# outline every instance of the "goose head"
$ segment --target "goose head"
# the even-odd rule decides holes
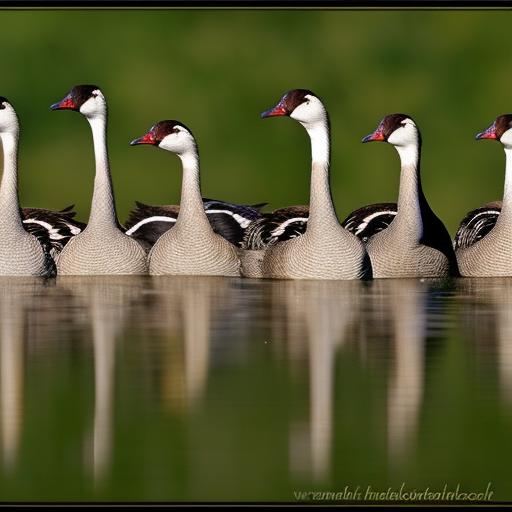
[[[307,127],[320,122],[325,123],[327,116],[325,108],[321,101],[314,93],[309,90],[303,89],[294,89],[284,94],[279,102],[272,108],[262,113],[261,116],[263,118],[281,116],[288,116],[296,120],[304,126]]]
[[[146,144],[156,146],[176,154],[181,155],[196,151],[196,143],[192,132],[184,124],[174,120],[165,120],[157,123],[151,127],[147,133],[142,136],[131,141],[129,145],[137,145]]]
[[[65,110],[63,109],[73,110],[79,112],[87,118],[92,118],[104,116],[106,112],[106,101],[104,96],[99,87],[92,85],[78,85],[73,87],[69,93],[60,101],[51,105],[51,110]]]
[[[399,147],[417,146],[420,141],[420,137],[418,129],[415,123],[411,117],[405,114],[396,113],[385,116],[379,124],[375,131],[366,136],[362,140],[363,143],[375,141],[382,141],[387,142],[398,148]]]
[[[485,130],[476,135],[476,139],[479,140],[485,139],[498,140],[508,149],[512,148],[512,114],[504,114],[497,117],[495,121]]]
[[[16,113],[13,107],[5,97],[0,97],[0,133],[17,133],[19,128],[18,118]]]

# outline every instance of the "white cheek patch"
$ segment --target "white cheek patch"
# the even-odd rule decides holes
[[[500,142],[505,145],[510,146],[512,145],[512,129],[508,129],[508,130],[504,132],[500,139]]]

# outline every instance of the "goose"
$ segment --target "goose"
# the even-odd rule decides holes
[[[18,156],[19,122],[15,109],[5,97],[0,97],[0,135],[3,151],[3,172],[0,188],[0,238],[2,242],[0,250],[0,275],[17,275],[54,277],[56,273],[55,263],[52,257],[75,233],[81,229],[80,224],[72,220],[74,213],[71,206],[60,212],[37,208],[28,208],[20,209],[18,195]]]
[[[241,205],[213,199],[203,198],[203,206],[214,232],[220,235],[237,247],[240,247],[243,241],[245,232],[252,222],[262,217],[261,209],[268,203],[262,203],[251,205]],[[157,206],[145,204],[136,200],[136,207],[131,211],[125,224],[126,234],[133,237],[149,251],[160,236],[175,225],[179,212],[179,205],[165,205]]]
[[[180,208],[174,227],[166,232],[156,241],[149,254],[149,273],[153,275],[171,274],[176,275],[199,275],[240,276],[240,261],[235,246],[213,231],[204,208],[200,187],[200,178],[199,157],[196,141],[190,129],[177,120],[165,120],[154,124],[146,134],[132,141],[131,145],[146,144],[156,146],[176,154],[181,160],[183,175]]]
[[[512,247],[511,222],[512,212],[512,114],[504,114],[497,117],[493,123],[485,130],[476,135],[476,140],[496,140],[502,143],[505,153],[506,160],[505,179],[503,201],[490,203],[470,212],[466,215],[458,229],[454,240],[454,244],[461,275],[468,277],[489,277],[512,276],[512,259],[511,255]]]
[[[263,277],[291,279],[337,279],[344,280],[370,277],[371,269],[363,243],[354,235],[342,227],[337,218],[330,191],[329,180],[330,148],[328,115],[322,101],[312,92],[305,89],[294,89],[285,94],[275,107],[261,114],[263,118],[282,116],[288,116],[297,121],[305,128],[310,138],[312,159],[310,199],[307,222],[304,217],[305,209],[295,208],[281,213],[289,217],[280,223],[281,229],[274,230],[274,235],[262,254],[261,269]],[[304,234],[293,235],[292,223],[306,223]],[[287,240],[279,241],[279,236],[290,236]],[[271,216],[266,222],[273,221]]]
[[[398,204],[384,203],[366,206],[349,215],[343,224],[355,231],[367,230],[369,224],[373,223],[366,245],[371,262],[374,278],[439,277],[458,275],[457,263],[450,236],[445,226],[432,210],[424,195],[421,184],[420,168],[421,136],[418,128],[411,116],[404,114],[391,114],[384,117],[374,132],[363,138],[362,142],[381,141],[387,142],[395,147],[400,157],[401,169]]]
[[[96,169],[92,202],[88,224],[84,231],[75,236],[64,248],[57,259],[57,268],[60,275],[142,274],[147,273],[147,261],[146,252],[138,242],[124,233],[117,218],[109,165],[106,140],[107,118],[107,101],[98,86],[92,85],[79,85],[72,88],[68,95],[50,107],[53,110],[69,109],[79,112],[87,119],[92,131]]]

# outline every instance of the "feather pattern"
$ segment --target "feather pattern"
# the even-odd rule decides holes
[[[461,249],[470,247],[483,238],[494,228],[501,212],[502,205],[502,201],[497,201],[488,203],[467,213],[461,222],[454,239],[454,250]]]
[[[309,213],[309,207],[305,205],[281,208],[270,213],[265,213],[258,219],[248,226],[242,244],[242,249],[255,250],[260,250],[277,243],[295,238],[304,234],[306,230]]]
[[[305,233],[309,216],[309,208],[306,204],[279,209],[271,213],[264,214],[249,227],[244,235],[243,249],[259,250],[283,241],[298,237]],[[373,235],[388,227],[398,212],[396,203],[379,203],[362,207],[350,213],[341,225],[349,231],[365,242]]]
[[[71,205],[59,211],[54,211],[42,208],[21,208],[21,214],[23,225],[26,231],[34,235],[54,259],[70,239],[85,229],[86,224],[74,219],[76,213],[73,209],[74,205]]]
[[[260,210],[267,203],[261,203],[253,205],[240,205],[212,199],[203,198],[204,208],[213,231],[221,236],[236,246],[240,246],[244,237],[244,233],[251,223],[262,216]],[[133,237],[147,249],[151,248],[163,233],[174,227],[180,210],[179,205],[167,205],[157,206],[149,205],[136,201],[136,206],[130,213],[125,225],[127,234]]]
[[[342,223],[343,227],[357,236],[365,243],[375,234],[385,229],[391,224],[397,213],[397,203],[378,203],[364,206],[350,213]]]

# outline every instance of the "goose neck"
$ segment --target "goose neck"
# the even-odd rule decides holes
[[[107,116],[105,111],[104,115],[88,118],[89,123],[92,131],[96,172],[95,175],[93,195],[88,226],[95,227],[118,226],[115,203],[110,171],[106,138],[107,124]]]
[[[339,226],[331,194],[329,170],[330,156],[330,141],[329,124],[327,116],[320,122],[309,124],[304,124],[310,138],[312,164],[311,177],[310,198],[309,217],[307,229],[308,233],[320,233],[333,226]]]
[[[23,229],[20,212],[18,193],[18,170],[17,166],[18,158],[18,138],[19,134],[17,130],[14,132],[5,132],[0,134],[3,150],[3,156],[4,160],[3,171],[0,187],[0,225],[12,227],[14,225],[18,228]]]
[[[196,148],[195,149],[179,154],[182,165],[183,176],[182,181],[182,187],[179,213],[176,224],[187,228],[192,228],[211,229],[209,222],[204,209],[200,186],[200,177],[199,156]]]
[[[505,173],[504,193],[503,197],[502,208],[499,218],[499,220],[503,222],[505,220],[508,222],[512,223],[512,147],[505,147],[504,149],[506,158]]]
[[[395,146],[400,157],[401,167],[399,191],[397,205],[398,209],[395,221],[397,225],[420,236],[423,229],[422,218],[422,208],[425,201],[421,185],[420,168],[420,144],[412,144],[405,146]]]

